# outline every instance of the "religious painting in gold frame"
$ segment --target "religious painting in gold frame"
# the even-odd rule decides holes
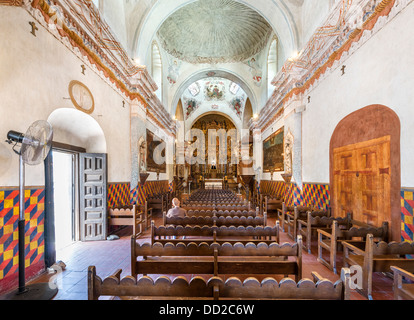
[[[263,172],[284,172],[284,126],[263,141]]]
[[[94,110],[94,99],[92,94],[90,90],[82,83],[76,80],[72,80],[69,85],[69,94],[72,102],[77,109],[86,113],[91,114]]]
[[[166,173],[166,166],[165,155],[166,149],[165,151],[166,146],[165,142],[160,138],[155,135],[154,133],[147,129],[147,171],[153,172]]]

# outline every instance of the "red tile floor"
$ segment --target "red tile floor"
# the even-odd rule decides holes
[[[34,282],[47,282],[52,276],[57,283],[59,290],[54,300],[87,300],[87,268],[92,265],[96,266],[97,273],[102,279],[113,274],[117,269],[122,269],[121,278],[130,274],[130,237],[132,229],[126,227],[117,233],[120,239],[111,241],[83,242],[77,242],[58,253],[57,259],[62,261],[66,264],[66,268],[63,272],[53,275],[46,274],[37,278]],[[335,274],[326,267],[317,261],[317,247],[315,242],[310,255],[303,249],[303,278],[312,278],[311,274],[314,270],[324,277],[332,281],[338,280],[341,276]],[[373,300],[393,300],[393,280],[383,274],[374,274],[373,281]],[[151,237],[148,229],[138,239],[139,242],[149,242]],[[365,300],[367,299],[355,291],[351,292],[351,300]],[[281,242],[294,242],[283,232],[281,232]],[[160,225],[162,222],[161,216],[155,215],[154,220],[156,225]],[[269,225],[275,225],[275,218],[269,217]],[[341,257],[338,258],[338,271],[341,267]],[[151,275],[155,279],[157,275]],[[191,275],[186,276],[190,279]]]

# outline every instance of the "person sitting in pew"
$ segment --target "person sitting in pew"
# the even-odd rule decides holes
[[[180,202],[178,198],[173,198],[172,203],[173,207],[167,212],[167,217],[184,217],[187,215],[187,211],[184,209],[180,207]]]
[[[184,217],[187,215],[187,211],[184,209],[180,207],[180,202],[178,198],[173,198],[172,203],[173,207],[167,212],[167,217]],[[177,237],[173,236],[173,240],[174,239]],[[185,239],[185,237],[182,238]]]

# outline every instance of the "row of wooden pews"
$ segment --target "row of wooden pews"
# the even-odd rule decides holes
[[[121,271],[117,271],[114,275],[102,281],[96,274],[95,268],[91,266],[88,273],[89,299],[97,299],[101,296],[143,297],[156,299],[160,298],[205,298],[218,299],[222,298],[269,299],[331,299],[336,300],[349,299],[350,289],[350,274],[345,268],[342,278],[334,283],[321,277],[318,273],[313,273],[313,279],[302,279],[302,236],[298,235],[294,243],[280,243],[280,226],[278,220],[274,226],[268,225],[266,212],[260,214],[260,208],[252,210],[249,204],[241,201],[233,194],[219,190],[208,190],[193,195],[185,205],[189,205],[202,199],[202,208],[189,206],[191,214],[183,218],[167,218],[164,212],[162,225],[156,227],[154,221],[151,222],[151,242],[140,244],[134,233],[131,238],[131,275],[120,280]],[[193,279],[188,281],[179,276],[173,282],[162,276],[153,282],[148,274],[177,275],[193,274]],[[243,282],[236,276],[248,276]],[[281,277],[281,282],[275,280],[276,275]],[[230,276],[226,281],[222,280],[222,276]],[[263,281],[258,280],[257,276],[265,277]]]
[[[357,280],[353,288],[371,301],[373,290],[373,273],[377,272],[386,273],[391,273],[394,278],[394,299],[414,299],[414,285],[410,283],[414,269],[414,244],[406,242],[388,242],[389,226],[386,220],[379,226],[375,226],[353,219],[351,212],[344,217],[332,217],[330,209],[324,210],[317,210],[307,207],[295,206],[289,207],[282,203],[282,209],[278,209],[278,218],[282,229],[292,238],[300,236],[304,238],[303,245],[305,250],[311,253],[311,239],[316,236],[318,251],[316,260],[337,274],[338,252],[343,250],[342,265],[346,268],[350,268],[356,272],[354,276]],[[402,278],[408,279],[403,281]]]
[[[258,206],[254,211],[247,202],[243,209],[233,204],[241,202],[233,195],[209,189],[205,194],[198,192],[190,197],[186,205],[188,216],[181,218],[167,218],[164,212],[162,225],[157,227],[151,222],[151,239],[149,243],[139,244],[134,234],[131,239],[131,276],[121,280],[118,273],[102,282],[90,268],[90,283],[94,285],[90,297],[94,299],[102,295],[117,295],[120,291],[126,296],[164,297],[211,298],[306,299],[349,299],[351,287],[372,300],[372,273],[377,272],[394,273],[394,287],[395,299],[414,299],[414,287],[402,278],[413,279],[414,259],[406,258],[414,253],[414,244],[388,242],[388,223],[384,222],[380,227],[372,226],[353,219],[351,212],[345,217],[332,217],[330,209],[320,211],[310,207],[281,205],[276,210],[276,224],[270,227],[267,222],[268,213]],[[318,247],[317,260],[337,274],[338,251],[343,251],[343,266],[340,272],[342,278],[333,284],[313,272],[314,280],[302,279],[302,249],[312,254],[311,241],[316,238]],[[151,281],[147,274],[162,274],[166,275],[187,274],[195,275],[194,280],[188,281],[178,277],[178,281],[162,280]],[[249,278],[244,281],[232,277],[225,281],[220,276],[238,276],[244,275],[269,277],[273,280],[262,280]],[[294,243],[280,243],[280,231],[285,231]],[[283,280],[276,282],[274,276],[284,276]],[[350,271],[354,272],[351,283]],[[231,201],[233,208],[227,208]],[[201,291],[194,291],[197,285]],[[169,289],[158,290],[162,286]],[[291,283],[291,287],[284,284]]]
[[[133,231],[133,235],[137,236],[141,234],[150,227],[150,223],[156,210],[163,212],[167,210],[171,207],[171,201],[174,195],[174,194],[167,192],[155,194],[150,197],[142,204],[136,204],[116,205],[108,208],[108,228],[124,226],[132,226]]]

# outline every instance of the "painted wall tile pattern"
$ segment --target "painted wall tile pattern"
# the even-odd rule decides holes
[[[110,183],[112,184],[108,184],[108,207],[111,207],[119,205],[126,205],[130,204],[130,183]]]
[[[11,276],[15,276],[18,270],[18,232],[19,210],[19,190],[0,190],[0,282]],[[26,268],[40,263],[44,265],[44,213],[45,193],[44,189],[31,189],[25,191],[25,264]],[[4,286],[0,285],[0,288]]]
[[[414,190],[402,190],[401,193],[401,235],[402,241],[407,241],[411,242],[414,241],[413,232],[414,234],[414,225],[413,221],[414,211]]]

